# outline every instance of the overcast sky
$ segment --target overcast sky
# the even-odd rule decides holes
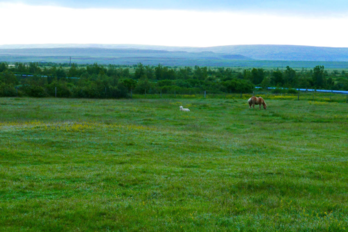
[[[10,1],[6,0],[0,0],[0,20],[2,27],[0,39],[0,44],[88,44],[92,43],[103,44],[135,44],[181,46],[195,46],[199,47],[244,44],[283,44],[321,46],[340,47],[348,47],[346,28],[348,24],[348,3],[344,0],[242,0],[152,0],[148,1],[140,0],[125,0],[121,1],[103,0],[96,1],[86,0],[53,0],[49,1],[37,0]]]

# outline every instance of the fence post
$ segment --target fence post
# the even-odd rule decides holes
[[[107,90],[105,86],[105,98],[107,94]]]
[[[55,87],[55,97],[57,97],[57,87]]]
[[[252,96],[254,96],[254,92],[253,90]]]
[[[206,91],[204,91],[204,98],[206,98]]]
[[[162,99],[162,89],[160,92],[160,96]]]
[[[16,91],[16,95],[18,98],[18,89],[19,88],[15,87]]]
[[[176,90],[174,91],[175,97],[176,98],[177,97],[176,94]]]
[[[146,88],[145,90],[145,98],[146,96]]]
[[[241,94],[241,99],[242,97],[242,92]]]
[[[300,90],[298,88],[298,102],[300,99]]]
[[[131,93],[131,99],[132,97],[132,90],[131,88],[130,95]]]
[[[330,102],[331,100],[331,99],[333,91],[331,91],[330,96]]]
[[[348,94],[346,97],[346,101],[348,104]]]

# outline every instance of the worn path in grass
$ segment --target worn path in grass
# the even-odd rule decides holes
[[[268,110],[249,109],[246,100],[227,99],[106,100],[62,99],[0,98],[0,231],[228,231],[343,231],[348,228],[348,164],[348,112],[346,103],[337,103],[284,100],[268,100]],[[190,108],[191,112],[179,112],[179,105]]]

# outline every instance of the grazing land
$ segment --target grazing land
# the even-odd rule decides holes
[[[348,229],[348,104],[344,102],[331,102],[326,98],[316,98],[299,101],[294,98],[265,99],[268,104],[268,110],[249,109],[246,99],[230,98],[223,99],[184,98],[108,100],[33,98],[0,98],[0,231],[344,231]],[[180,105],[191,110],[191,112],[179,112]]]

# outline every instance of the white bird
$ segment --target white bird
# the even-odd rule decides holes
[[[186,112],[191,111],[187,108],[183,108],[183,106],[180,106],[180,111],[188,111]]]

